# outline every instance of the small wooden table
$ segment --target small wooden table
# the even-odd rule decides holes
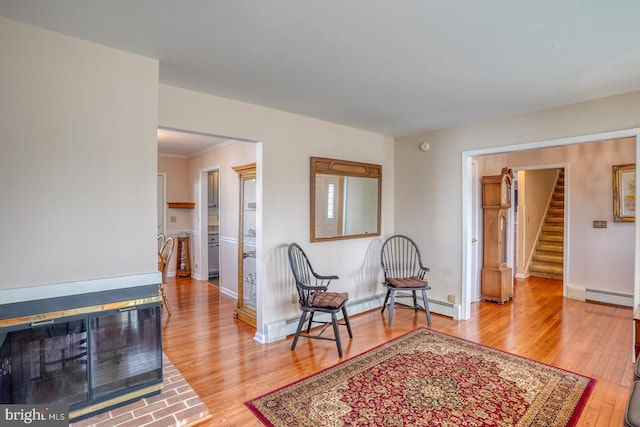
[[[176,277],[191,277],[190,259],[189,242],[189,237],[178,237],[177,251],[176,262]]]

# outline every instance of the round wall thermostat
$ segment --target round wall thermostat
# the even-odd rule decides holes
[[[429,150],[430,148],[430,144],[427,142],[422,142],[419,147],[421,151],[425,152]]]

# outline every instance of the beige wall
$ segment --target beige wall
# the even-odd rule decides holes
[[[189,180],[189,159],[185,157],[171,156],[158,156],[158,173],[166,173],[166,202],[192,202],[195,200],[191,192],[191,186]],[[167,234],[173,234],[192,231],[193,211],[188,209],[183,209],[167,208],[166,217],[166,228]],[[175,222],[171,221],[172,217],[175,217]]]
[[[0,142],[0,193],[3,199],[0,211],[0,270],[2,274],[0,289],[24,288],[36,285],[66,283],[114,278],[156,272],[156,172],[158,89],[158,61],[112,49],[0,18]]]

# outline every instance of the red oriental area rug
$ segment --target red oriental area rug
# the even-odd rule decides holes
[[[266,426],[516,426],[574,426],[595,383],[593,379],[498,350],[423,328],[419,328],[405,335],[313,375],[245,403]]]

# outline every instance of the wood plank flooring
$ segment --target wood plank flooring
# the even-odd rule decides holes
[[[514,300],[503,305],[487,302],[473,303],[471,320],[459,321],[432,313],[432,329],[595,378],[598,382],[580,418],[578,426],[621,426],[627,398],[633,377],[632,348],[632,309],[572,300],[562,297],[562,282],[532,277],[526,280],[516,280]],[[291,338],[268,344],[258,344],[253,338],[256,330],[232,318],[235,300],[220,293],[210,282],[171,278],[166,288],[173,315],[163,314],[163,346],[166,354],[206,404],[213,417],[206,426],[257,426],[261,425],[243,403],[248,400],[340,362],[334,342],[300,339],[295,351],[290,351]],[[350,318],[354,336],[351,341],[342,327],[344,359],[354,356],[426,323],[423,312],[415,314],[412,310],[396,310],[391,328],[387,327],[386,316],[375,310]]]

